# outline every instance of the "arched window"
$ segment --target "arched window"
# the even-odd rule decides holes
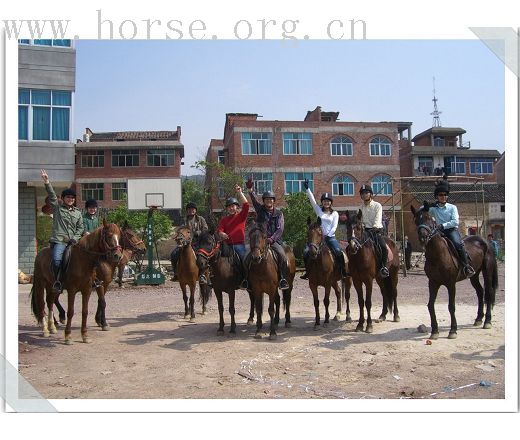
[[[353,156],[353,140],[346,136],[339,136],[332,139],[330,143],[330,150],[332,156]]]
[[[372,139],[369,144],[370,148],[370,156],[391,156],[391,142],[387,137],[379,136]]]
[[[353,179],[347,176],[338,176],[333,179],[332,184],[332,194],[336,196],[344,196],[342,195],[351,196],[354,194],[354,183]]]
[[[372,178],[371,185],[375,195],[391,195],[393,191],[392,186],[392,182],[389,176],[383,175],[379,175]]]

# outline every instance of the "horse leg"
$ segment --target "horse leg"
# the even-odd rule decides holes
[[[255,301],[254,296],[252,292],[253,291],[248,291],[249,296],[250,300],[250,310],[249,317],[247,323],[247,325],[251,325],[254,323],[254,319]]]
[[[62,325],[63,324],[66,322],[66,314],[64,309],[59,301],[59,295],[56,295],[54,301],[54,303],[58,310],[59,316],[59,321]],[[57,323],[55,320],[55,324]]]
[[[263,293],[261,292],[258,293],[254,291],[256,313],[257,315],[257,326],[255,334],[255,338],[257,339],[261,339],[262,337],[262,333],[261,335],[263,323],[262,323],[263,301]]]
[[[279,325],[280,315],[280,297],[277,289],[276,288],[276,292],[274,295],[275,312],[274,317],[274,325],[277,327]]]
[[[398,312],[397,299],[397,289],[398,277],[398,273],[396,272],[394,277],[394,274],[391,274],[392,280],[391,284],[392,288],[393,308],[394,322],[400,322],[399,311]]]
[[[341,317],[342,301],[342,296],[341,291],[337,282],[335,282],[332,286],[335,292],[337,300],[337,311],[334,318],[332,319],[335,321],[339,321]]]
[[[329,312],[330,296],[330,292],[331,288],[330,283],[326,283],[325,289],[324,302],[325,312],[324,327],[328,327],[330,315]]]
[[[124,265],[118,265],[118,269],[117,282],[119,287],[121,288],[123,283],[122,282],[124,267]]]
[[[269,305],[268,310],[270,317],[270,331],[269,340],[276,340],[277,338],[276,329],[277,325],[275,308],[277,309],[279,314],[280,298],[276,288],[274,295],[273,293],[269,295]],[[279,320],[279,315],[278,318]]]
[[[56,334],[57,332],[54,321],[53,308],[55,300],[55,294],[52,288],[47,290],[46,300],[48,311],[47,320],[43,319],[43,333],[44,337],[48,337],[52,334]]]
[[[285,309],[285,325],[286,329],[291,327],[290,308],[291,298],[291,294],[292,288],[283,291],[283,301]]]
[[[88,336],[87,329],[88,309],[88,305],[91,292],[91,289],[89,285],[88,289],[82,290],[82,320],[81,331],[82,339],[84,343],[90,343],[91,339]]]
[[[217,289],[215,289],[215,295],[217,300],[219,315],[219,326],[216,334],[220,336],[224,334],[224,321],[223,314],[224,310],[223,299],[222,291]]]
[[[483,329],[490,329],[492,326],[491,322],[492,320],[492,311],[494,303],[495,294],[495,288],[493,285],[493,275],[496,268],[495,263],[493,260],[491,263],[491,267],[485,267],[483,271],[484,285],[484,297],[486,306],[486,310],[484,324]],[[479,277],[473,277],[474,279]],[[483,263],[486,264],[486,262]]]
[[[95,319],[96,323],[101,327],[103,331],[108,331],[109,326],[106,320],[105,312],[106,308],[105,293],[105,286],[103,285],[96,288],[96,290],[98,297],[98,302]]]
[[[449,300],[448,307],[450,313],[451,321],[451,325],[449,334],[447,339],[455,339],[457,336],[457,323],[455,313],[455,300],[456,292],[455,281],[452,285],[448,286],[448,296]]]
[[[186,319],[191,315],[189,314],[188,297],[186,291],[186,284],[182,284],[180,283],[185,307],[185,311],[184,318]]]
[[[381,313],[378,319],[381,321],[386,321],[386,316],[388,312],[388,304],[387,299],[386,301],[387,296],[385,293],[385,289],[387,289],[387,285],[386,287],[384,280],[376,277],[376,281],[380,288],[382,295],[383,301],[383,305]]]
[[[431,332],[430,339],[435,340],[439,337],[438,325],[436,317],[435,308],[435,302],[440,285],[432,280],[429,280],[428,285],[429,289],[429,293],[428,310],[430,315],[431,323],[431,328],[432,328]]]
[[[229,312],[231,317],[231,321],[230,336],[236,336],[236,332],[235,311],[235,292],[233,289],[229,295]]]
[[[356,327],[356,332],[364,331],[363,330],[365,321],[364,314],[364,304],[363,289],[363,285],[361,281],[359,280],[354,280],[354,286],[357,293],[358,299],[358,304],[360,312],[358,323]]]
[[[189,306],[190,314],[190,318],[189,322],[194,322],[195,320],[195,297],[196,283],[194,282],[193,284],[189,286],[190,291]]]
[[[67,317],[67,321],[64,333],[65,333],[65,344],[67,345],[71,345],[72,343],[71,332],[71,326],[72,318],[74,314],[74,305],[75,293],[71,293],[72,291],[68,292],[68,302]]]
[[[348,279],[343,278],[342,281],[342,289],[344,293],[344,296],[346,304],[346,320],[344,320],[348,323],[351,323],[352,321],[349,303],[350,299],[350,292],[351,284],[352,284],[350,279],[346,280]]]
[[[477,316],[473,325],[478,326],[482,325],[482,321],[484,316],[484,291],[482,286],[480,283],[478,276],[474,276],[469,279],[476,292],[478,300],[478,307]]]
[[[373,332],[373,328],[371,314],[372,298],[371,300],[372,294],[372,292],[373,282],[371,281],[366,284],[366,293],[365,306],[367,310],[367,325],[365,331],[367,333],[371,333]]]
[[[318,290],[317,285],[313,284],[310,287],[312,292],[315,311],[315,322],[314,329],[317,330],[319,325],[320,325],[320,318],[319,303]]]

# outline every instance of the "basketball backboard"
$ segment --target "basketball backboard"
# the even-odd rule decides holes
[[[128,179],[127,183],[128,209],[133,210],[145,210],[153,206],[165,209],[181,209],[182,205],[181,182],[180,178],[148,178],[144,179]]]

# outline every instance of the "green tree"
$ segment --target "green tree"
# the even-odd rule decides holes
[[[307,218],[310,217],[314,222],[316,215],[307,197],[307,195],[303,192],[288,194],[285,198],[287,206],[281,209],[284,215],[284,233],[283,237],[286,242],[292,246],[296,257],[300,264],[303,257],[303,251],[307,238]]]
[[[197,213],[200,215],[207,215],[208,211],[207,203],[208,197],[208,192],[205,188],[203,184],[195,180],[188,180],[186,179],[182,181],[182,193],[183,203],[182,212],[184,217],[186,215],[186,211],[185,207],[188,202],[194,202],[197,206]]]
[[[37,251],[40,252],[42,248],[49,246],[49,241],[52,233],[52,229],[53,219],[50,215],[37,215],[36,220],[36,229],[37,247]]]

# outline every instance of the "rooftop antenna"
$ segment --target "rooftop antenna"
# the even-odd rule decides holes
[[[438,111],[436,94],[435,85],[435,77],[433,77],[433,98],[432,100],[434,104],[434,111],[429,114],[433,115],[433,123],[432,127],[441,127],[440,114],[443,112]]]

